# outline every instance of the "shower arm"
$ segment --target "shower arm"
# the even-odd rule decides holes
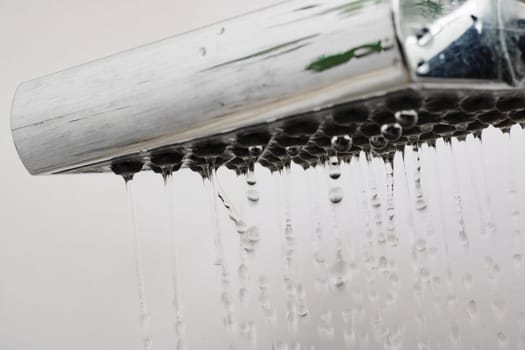
[[[292,0],[238,17],[20,84],[14,98],[11,115],[11,128],[14,142],[23,164],[31,174],[108,172],[115,163],[132,161],[154,170],[173,154],[171,165],[200,169],[212,158],[214,165],[226,164],[240,173],[247,169],[240,161],[230,162],[237,157],[245,161],[251,155],[238,155],[252,147],[261,145],[260,160],[272,170],[279,167],[274,162],[295,161],[293,156],[276,156],[277,150],[265,159],[266,148],[319,146],[329,153],[326,137],[350,135],[356,142],[347,155],[372,148],[366,143],[356,141],[377,137],[377,125],[395,121],[392,116],[405,110],[413,110],[420,114],[435,112],[428,124],[439,126],[434,136],[448,136],[441,115],[457,110],[483,125],[516,121],[515,113],[525,108],[525,99],[520,93],[525,72],[525,6],[521,0],[467,0],[458,5],[445,6],[436,1],[417,2],[397,0],[330,0],[317,3],[307,0]],[[428,130],[418,125],[411,132],[405,127],[403,138],[390,143],[383,153],[388,153],[407,142],[411,136],[429,134]],[[469,112],[466,99],[495,100],[492,106],[480,105]],[[436,101],[441,95],[456,104],[450,108],[435,108]],[[323,161],[322,153],[305,152],[312,156],[303,166]],[[480,120],[477,116],[488,111],[503,113],[499,118]],[[449,129],[450,136],[461,136],[461,128]],[[365,119],[355,111],[356,106],[367,112]],[[434,101],[434,111],[428,105]]]

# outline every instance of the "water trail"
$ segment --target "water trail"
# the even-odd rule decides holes
[[[396,247],[399,241],[399,239],[396,233],[395,224],[395,219],[394,196],[394,184],[393,163],[393,159],[388,159],[386,162],[387,189],[387,238],[386,238],[391,247]]]
[[[218,211],[218,203],[217,203],[219,196],[216,183],[216,178],[217,176],[215,167],[213,163],[209,165],[208,172],[209,176],[205,184],[206,184],[208,188],[207,190],[209,198],[209,202],[211,215],[211,223],[213,228],[215,232],[214,242],[215,254],[214,266],[222,266],[224,258],[223,244],[222,233]]]
[[[250,156],[251,156],[248,162],[248,170],[246,179],[247,189],[247,199],[252,202],[255,203],[259,201],[259,193],[256,186],[257,183],[254,170],[256,161],[258,156],[262,154],[263,150],[263,146],[251,146],[249,149]]]
[[[464,246],[466,248],[468,248],[470,244],[469,238],[466,231],[463,213],[463,207],[460,193],[458,180],[459,178],[459,174],[457,170],[456,162],[456,158],[454,155],[453,149],[451,147],[451,153],[452,157],[451,161],[451,165],[453,172],[453,177],[454,199],[456,207],[457,220],[458,224],[458,233],[460,241]]]
[[[442,167],[438,165],[436,171],[437,169],[437,174],[434,178],[437,185],[438,200],[439,204],[439,218],[442,223],[443,227],[442,237],[443,239],[443,247],[445,255],[445,260],[447,276],[447,285],[450,289],[452,285],[452,271],[450,263],[450,255],[448,239],[448,221],[445,217],[445,202],[443,196],[445,189],[441,180],[444,177],[442,171]],[[446,143],[441,143],[437,142],[437,147],[440,151],[436,153],[436,159],[439,164],[439,157],[441,154],[446,155],[451,154],[451,151],[449,147]]]
[[[164,179],[165,191],[168,197],[169,209],[168,215],[169,217],[170,245],[172,284],[172,302],[175,320],[174,321],[174,330],[177,341],[176,350],[182,350],[186,349],[185,334],[185,326],[183,318],[182,301],[180,287],[180,283],[177,258],[178,257],[177,248],[177,236],[175,228],[174,215],[174,202],[173,198],[174,194],[173,189],[173,174],[168,174]]]
[[[350,267],[344,256],[343,244],[336,211],[343,198],[341,183],[341,165],[336,155],[329,158],[329,166],[328,171],[330,180],[331,180],[329,185],[330,189],[329,193],[330,205],[329,211],[330,215],[330,221],[332,224],[332,231],[334,235],[335,243],[335,261],[330,268],[329,285],[330,289],[335,292],[343,292],[347,289],[351,279]]]
[[[420,152],[419,147],[414,147],[414,151],[416,155],[415,168],[415,174],[414,178],[415,186],[415,207],[418,211],[422,211],[426,210],[427,206],[426,200],[425,200],[421,184],[421,163]]]
[[[220,198],[217,183],[217,173],[213,162],[210,163],[208,170],[209,177],[208,188],[208,194],[210,198],[210,207],[212,224],[215,230],[214,244],[215,252],[215,257],[214,266],[218,267],[218,273],[220,278],[221,284],[220,300],[224,309],[224,327],[228,334],[234,334],[237,330],[237,323],[234,316],[234,299],[231,294],[230,288],[231,284],[231,277],[224,260],[224,251],[221,227],[218,210],[218,201]],[[229,346],[234,347],[233,342]]]
[[[244,178],[239,182],[243,205],[250,207],[245,218],[228,197],[215,176],[206,181],[214,201],[220,200],[239,235],[239,241],[224,234],[223,244],[224,255],[220,266],[221,290],[220,307],[224,307],[224,325],[236,338],[223,340],[234,343],[236,349],[256,348],[295,349],[312,349],[306,345],[313,341],[318,348],[351,349],[480,349],[480,343],[486,348],[516,349],[525,347],[525,315],[517,297],[524,289],[522,274],[523,252],[519,221],[507,221],[512,216],[521,219],[519,197],[522,182],[518,174],[523,168],[517,160],[525,135],[522,131],[512,140],[501,134],[496,141],[506,140],[505,147],[492,149],[491,139],[485,140],[485,164],[476,161],[482,149],[452,139],[451,143],[438,139],[436,147],[407,148],[403,160],[396,152],[395,170],[391,158],[383,159],[376,154],[371,158],[364,153],[353,157],[348,165],[333,158],[328,160],[327,166],[304,171],[295,165],[272,177],[275,184],[277,202],[265,211],[267,201],[254,202],[245,196]],[[471,182],[477,190],[482,182],[477,174],[490,166],[494,167],[484,181],[491,181],[491,200],[501,200],[501,207],[493,205],[493,222],[499,224],[498,239],[485,240],[474,230],[485,212],[485,193],[471,191]],[[282,251],[270,256],[262,245],[256,254],[251,254],[263,231],[269,242],[282,243]],[[226,264],[230,259],[226,252],[241,252],[229,274]],[[330,188],[344,188],[344,199],[333,201]],[[298,200],[293,196],[308,189],[304,197],[312,202]],[[267,175],[263,172],[257,173],[261,190]],[[270,220],[278,221],[279,231],[269,229]],[[273,284],[284,291],[272,298]],[[443,234],[430,235],[431,224]],[[311,254],[312,258],[303,260],[302,250],[305,246],[305,254]],[[234,350],[230,343],[216,347]],[[282,259],[282,265],[276,265],[275,255]],[[477,198],[482,200],[481,210],[477,210]],[[203,292],[183,298],[198,298]],[[165,187],[173,186],[169,176]],[[324,279],[317,283],[319,271]],[[506,154],[510,159],[496,159]],[[253,173],[247,176],[254,183]]]
[[[291,209],[291,170],[290,166],[286,166],[284,175],[285,179],[285,224],[284,235],[282,244],[284,257],[283,282],[285,293],[287,300],[287,305],[286,318],[290,335],[295,336],[297,332],[299,319],[297,309],[297,290],[296,292],[297,285],[294,279],[293,262],[295,254],[295,245],[296,243],[294,229],[292,224]]]
[[[131,225],[133,229],[133,239],[135,247],[135,257],[137,286],[139,303],[139,316],[141,327],[143,346],[144,350],[151,350],[153,342],[151,332],[151,321],[145,296],[144,275],[141,248],[140,237],[136,221],[136,212],[132,187],[130,181],[126,180],[126,189],[127,193]]]
[[[482,236],[491,237],[494,232],[495,227],[492,221],[492,212],[490,208],[490,196],[488,193],[487,185],[483,168],[482,155],[478,155],[476,154],[480,149],[477,144],[482,142],[476,138],[469,136],[464,146],[467,156],[468,161],[466,162],[468,167],[469,173],[474,174],[480,174],[475,178],[479,181],[471,181],[476,195],[480,213],[481,231]],[[483,203],[485,203],[485,208],[483,208]]]

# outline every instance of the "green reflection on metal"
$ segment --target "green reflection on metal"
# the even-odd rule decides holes
[[[374,3],[375,4],[380,3],[385,1],[383,0],[355,0],[344,4],[328,9],[319,13],[318,15],[322,15],[333,12],[338,12],[339,14],[346,15],[352,14],[354,12],[361,9],[366,5],[370,3]]]
[[[341,53],[327,56],[322,56],[318,58],[305,68],[309,70],[316,72],[321,72],[338,66],[346,63],[354,59],[362,58],[370,55],[376,53],[380,53],[388,50],[392,48],[392,46],[384,47],[381,40],[366,44],[356,47]]]

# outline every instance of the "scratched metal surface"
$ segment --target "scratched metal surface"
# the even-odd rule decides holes
[[[12,108],[12,126],[14,139],[23,162],[32,174],[62,171],[169,144],[193,139],[328,106],[360,96],[383,91],[406,82],[407,78],[396,42],[389,1],[352,1],[332,0],[313,6],[310,1],[296,0],[204,28],[28,82],[19,86]]]

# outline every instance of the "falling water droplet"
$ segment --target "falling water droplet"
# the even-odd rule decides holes
[[[254,251],[256,246],[260,239],[260,232],[258,227],[256,226],[251,226],[243,236],[242,238],[242,242],[244,250],[248,252],[252,252]]]
[[[495,299],[491,304],[492,311],[493,311],[495,315],[498,320],[502,320],[504,315],[505,301],[502,299]]]
[[[335,331],[332,321],[332,312],[328,311],[323,313],[320,316],[320,320],[318,330],[320,336],[326,339],[330,339],[334,337]]]
[[[329,280],[331,289],[334,291],[344,291],[347,287],[351,280],[351,269],[348,263],[342,258],[338,258],[336,262],[332,266],[330,270],[330,278]]]
[[[453,322],[451,326],[450,335],[451,342],[453,346],[458,346],[461,342],[461,338],[459,325],[455,322]]]
[[[243,263],[239,266],[238,271],[238,275],[241,280],[248,280],[250,277],[250,273],[247,265]]]
[[[468,315],[471,320],[472,321],[476,321],[478,318],[478,307],[476,301],[472,300],[471,299],[468,303],[467,308]]]
[[[399,123],[389,123],[391,124],[386,124],[382,125],[381,129],[381,133],[384,138],[389,141],[392,142],[398,141],[401,137],[403,132],[403,129]]]
[[[234,301],[232,296],[227,292],[223,292],[221,296],[221,301],[224,306],[227,310],[231,311],[234,305]]]
[[[341,187],[338,186],[330,188],[329,193],[329,197],[330,201],[334,204],[340,203],[343,199],[343,191]]]
[[[207,52],[206,48],[205,47],[201,47],[199,50],[201,56],[204,56],[202,57],[206,56]]]
[[[378,261],[378,270],[383,273],[388,273],[388,260],[385,256],[381,256]]]
[[[236,223],[236,229],[239,234],[243,234],[247,232],[248,228],[247,224],[243,221],[241,220]]]
[[[512,256],[513,263],[514,261],[514,266],[517,268],[521,268],[523,261],[523,255],[521,253],[517,253]]]
[[[465,289],[470,290],[472,287],[473,282],[473,278],[471,274],[470,273],[466,273],[464,276],[464,283]]]
[[[389,282],[390,284],[393,289],[398,289],[400,285],[400,281],[399,276],[397,273],[394,272],[390,274],[389,278]]]
[[[258,202],[260,198],[258,190],[255,188],[249,188],[247,191],[247,199],[251,201],[252,202]]]
[[[508,345],[508,337],[501,331],[497,333],[497,337],[498,345],[500,348],[506,348]]]
[[[182,339],[178,339],[177,342],[176,346],[176,350],[187,350],[187,346],[186,342]]]
[[[416,240],[415,247],[416,251],[420,253],[424,253],[426,250],[427,243],[425,239],[421,238],[420,238]]]

